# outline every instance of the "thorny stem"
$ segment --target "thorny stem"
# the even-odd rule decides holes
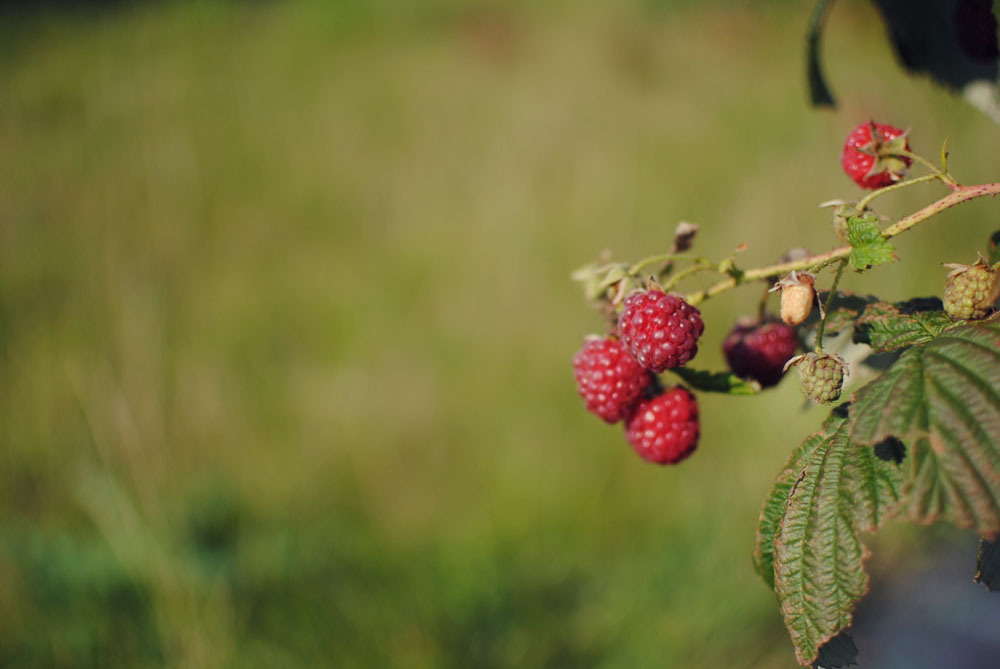
[[[836,274],[829,291],[821,319],[817,329],[816,342],[816,352],[822,353],[822,342],[826,324],[829,317],[835,293],[847,262],[847,261],[841,258]]]
[[[798,271],[818,268],[837,260],[847,258],[851,251],[851,246],[843,246],[824,253],[798,260],[745,271],[739,278],[731,277],[702,290],[690,294],[685,297],[692,306],[731,289],[741,284],[749,281],[766,279],[775,275],[782,275],[794,270]],[[951,207],[966,201],[989,195],[1000,195],[1000,182],[971,186],[955,186],[950,194],[887,227],[883,232],[883,237],[887,239],[903,233],[919,223],[932,217]]]

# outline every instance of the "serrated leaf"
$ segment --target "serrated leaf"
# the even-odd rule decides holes
[[[850,438],[853,443],[874,445],[894,436],[906,445],[907,478],[899,514],[922,524],[944,519],[962,527],[972,527],[987,537],[1000,531],[1000,320],[996,318],[952,327],[927,344],[907,349],[887,372],[855,393],[850,418]]]
[[[776,479],[761,510],[757,528],[755,549],[752,557],[754,568],[770,588],[774,589],[774,543],[782,520],[789,495],[801,472],[811,444],[807,439],[795,449]]]
[[[883,236],[876,217],[870,214],[866,214],[852,217],[848,219],[847,230],[848,241],[852,248],[849,258],[850,266],[857,271],[862,271],[874,266],[894,261],[896,258],[894,248]]]
[[[981,539],[976,568],[975,581],[983,585],[990,591],[1000,591],[1000,542]]]
[[[766,582],[769,565],[773,567],[773,584],[800,663],[807,665],[816,660],[820,647],[850,625],[854,606],[868,590],[868,578],[861,564],[868,553],[859,537],[859,532],[875,530],[888,516],[888,510],[897,504],[902,477],[898,466],[878,459],[871,448],[848,444],[846,405],[833,410],[822,431],[808,437],[796,451],[778,478],[763,508],[759,525],[755,564]]]
[[[868,305],[856,324],[854,343],[866,343],[877,352],[886,352],[913,345],[930,341],[955,322],[945,312],[906,308],[906,303],[902,306],[878,302]]]
[[[761,389],[760,385],[755,381],[742,379],[728,372],[712,372],[701,370],[696,370],[686,367],[672,368],[670,371],[683,379],[688,385],[697,390],[708,392],[713,392],[736,395],[750,395],[759,393]]]
[[[777,477],[760,512],[756,536],[755,548],[752,558],[755,569],[769,587],[774,589],[774,570],[773,566],[774,544],[791,490],[801,475],[806,461],[814,442],[807,438],[795,449]],[[848,404],[843,403],[832,410],[823,426],[823,430],[835,429],[843,418],[847,418]]]

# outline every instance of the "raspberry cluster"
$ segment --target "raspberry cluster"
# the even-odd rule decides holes
[[[698,409],[695,397],[687,390],[678,386],[663,391],[654,375],[667,369],[679,367],[691,360],[697,352],[697,341],[705,329],[700,312],[680,297],[654,288],[627,296],[614,336],[588,338],[573,359],[574,377],[587,409],[608,423],[624,421],[626,439],[644,460],[661,464],[677,463],[695,451],[699,436]]]

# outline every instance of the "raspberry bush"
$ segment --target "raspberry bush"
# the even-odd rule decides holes
[[[995,539],[1000,532],[1000,311],[1000,254],[994,233],[987,257],[970,266],[943,263],[941,296],[889,303],[871,295],[854,295],[837,288],[846,269],[862,274],[879,265],[900,260],[890,240],[962,202],[1000,193],[1000,183],[963,186],[949,173],[943,148],[939,165],[911,151],[907,132],[869,120],[849,133],[841,157],[844,169],[858,185],[871,191],[856,199],[831,201],[834,248],[817,255],[795,249],[767,267],[742,268],[735,254],[717,261],[692,252],[697,226],[680,224],[672,248],[634,263],[601,261],[574,272],[587,298],[604,317],[605,334],[589,339],[573,362],[577,381],[587,408],[608,422],[624,419],[625,438],[642,460],[674,465],[695,454],[700,432],[696,393],[756,394],[781,382],[785,371],[794,368],[803,391],[814,403],[834,405],[820,428],[794,448],[762,506],[753,554],[754,567],[776,596],[800,664],[838,667],[854,660],[849,630],[855,606],[869,588],[863,562],[868,552],[860,537],[893,518],[924,524],[942,520],[976,531],[983,539],[977,580],[993,588],[1000,579]],[[735,324],[704,324],[698,305],[726,291],[758,287],[758,314]],[[883,193],[930,183],[948,192],[918,211],[893,221],[878,216],[873,204]],[[729,331],[722,348],[731,371],[697,370],[698,339],[707,326]],[[909,175],[909,167],[920,168],[923,174]]]

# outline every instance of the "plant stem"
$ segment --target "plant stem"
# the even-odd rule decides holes
[[[733,276],[709,287],[686,296],[687,301],[693,305],[727,291],[741,284],[749,281],[765,279],[771,276],[818,267],[839,259],[847,258],[851,251],[851,246],[843,246],[821,254],[815,255],[804,259],[745,271],[738,280]],[[887,227],[883,232],[883,237],[887,239],[897,235],[957,204],[986,195],[1000,195],[1000,182],[971,186],[955,186],[951,193],[933,203]]]
[[[767,304],[770,294],[770,289],[766,286],[758,303],[757,316],[758,322],[762,324],[765,322],[765,318],[767,311]]]
[[[857,207],[858,211],[863,211],[872,200],[878,196],[904,188],[913,185],[941,179],[941,175],[935,173],[926,175],[909,180],[899,182],[883,188],[871,192],[858,202]]]
[[[943,180],[949,187],[954,188],[958,187],[957,182],[948,174],[920,155],[909,151],[900,151],[902,152],[892,154],[908,158],[922,165],[931,171],[936,176]]]
[[[672,276],[669,281],[662,285],[664,292],[669,292],[682,279],[688,276],[692,275],[701,271],[712,270],[716,269],[712,264],[705,261],[701,261],[688,268]]]
[[[847,262],[848,261],[841,259],[835,277],[829,291],[822,317],[817,329],[816,342],[816,351],[822,354],[822,341],[826,325],[836,290]]]
[[[690,260],[700,262],[707,262],[706,259],[688,254],[662,254],[648,257],[639,261],[635,264],[628,268],[627,273],[633,276],[637,275],[642,269],[650,265],[663,262],[672,261]]]

